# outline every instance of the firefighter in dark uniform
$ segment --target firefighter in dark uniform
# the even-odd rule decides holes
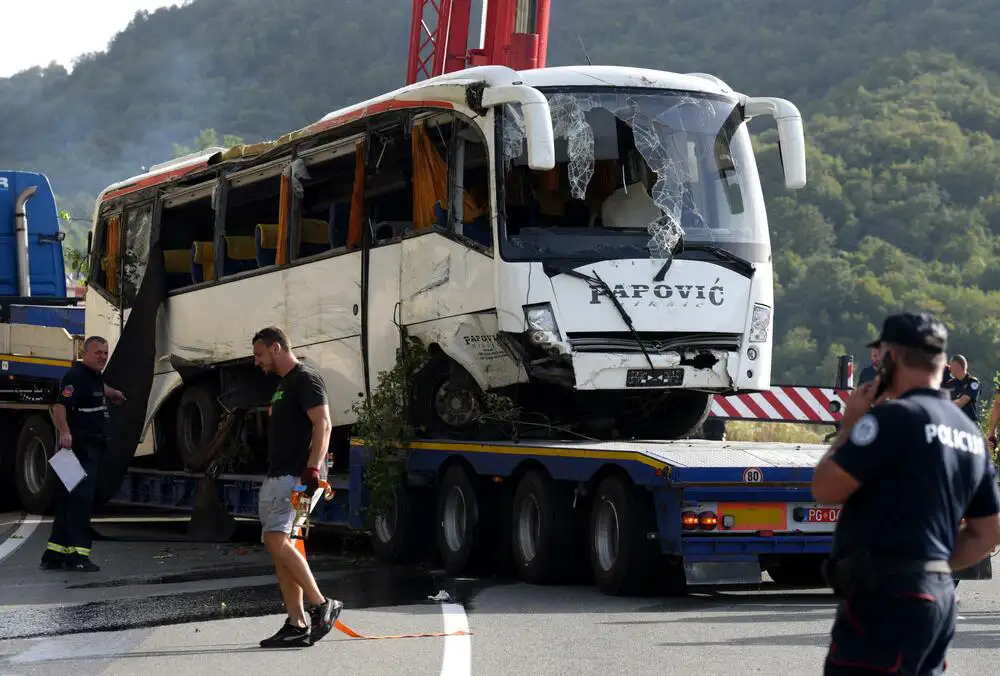
[[[825,662],[824,674],[858,673],[941,674],[955,629],[956,609],[951,573],[981,562],[1000,541],[1000,499],[995,470],[978,426],[953,405],[940,389],[947,338],[945,326],[929,314],[900,314],[887,317],[877,344],[882,352],[882,364],[876,380],[855,390],[847,402],[841,433],[816,467],[812,487],[815,500],[825,504],[843,504],[830,557],[825,566],[826,577],[840,601]]]
[[[108,342],[103,338],[95,336],[87,339],[84,344],[84,355],[67,371],[60,384],[60,391],[52,413],[59,435],[59,448],[71,449],[87,474],[69,493],[61,481],[57,482],[57,505],[50,538],[41,560],[41,568],[80,571],[96,571],[100,568],[90,560],[91,542],[90,519],[93,504],[97,470],[110,436],[109,415],[106,402],[121,403],[126,399],[121,392],[105,384],[102,373],[108,359]]]

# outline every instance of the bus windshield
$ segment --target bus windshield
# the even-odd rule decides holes
[[[556,147],[556,167],[547,173],[528,169],[523,121],[518,105],[505,105],[496,128],[503,154],[502,186],[498,186],[504,209],[500,240],[502,258],[515,261],[562,260],[600,260],[630,258],[670,258],[679,241],[722,248],[748,261],[767,261],[771,255],[756,166],[742,111],[735,98],[690,92],[641,89],[575,88],[540,88],[550,103]]]

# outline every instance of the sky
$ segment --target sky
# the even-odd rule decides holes
[[[0,77],[7,77],[33,66],[45,66],[55,60],[71,71],[73,59],[82,54],[95,51],[104,51],[114,35],[125,28],[138,10],[153,11],[158,8],[182,4],[182,0],[0,0],[0,22],[6,29],[0,43]]]

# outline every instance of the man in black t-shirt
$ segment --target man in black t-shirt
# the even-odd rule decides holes
[[[876,348],[871,348],[871,363],[862,370],[859,375],[857,386],[858,387],[874,380],[877,374],[880,360],[880,351]]]
[[[87,475],[69,492],[61,481],[56,481],[57,503],[50,538],[40,564],[43,569],[53,569],[94,572],[100,568],[90,560],[91,542],[90,519],[93,506],[96,475],[110,436],[109,415],[105,400],[121,404],[126,398],[120,391],[104,384],[102,373],[108,359],[109,347],[105,338],[94,336],[85,339],[83,357],[71,366],[62,379],[58,396],[51,412],[59,435],[58,448],[72,450]]]
[[[972,420],[978,423],[979,419],[978,406],[978,398],[981,384],[978,378],[968,373],[968,361],[963,355],[955,354],[950,361],[949,365],[952,376],[949,380],[943,382],[942,388],[950,390],[950,399]]]
[[[940,673],[955,629],[956,609],[951,572],[969,567],[984,559],[1000,541],[1000,501],[994,469],[978,426],[952,404],[939,388],[945,362],[946,328],[930,314],[903,314],[889,316],[875,345],[881,348],[885,375],[853,392],[848,401],[840,435],[816,467],[812,486],[815,499],[824,504],[843,504],[827,572],[835,592],[842,600],[831,633],[831,641],[825,664],[825,674],[854,673],[857,669],[901,674]],[[874,393],[882,377],[886,378],[888,400],[872,407]]]
[[[317,490],[329,443],[331,424],[325,385],[317,372],[297,359],[291,352],[287,335],[278,327],[268,327],[256,333],[252,340],[255,363],[267,374],[275,374],[280,377],[269,406],[268,437],[268,472],[259,492],[259,516],[262,526],[262,540],[272,557],[288,617],[280,630],[272,636],[260,642],[261,647],[301,647],[311,645],[329,633],[342,609],[343,603],[324,596],[317,585],[307,561],[290,540],[291,531],[297,525],[291,499],[294,487],[302,482],[311,496]],[[310,602],[308,623],[302,595]]]

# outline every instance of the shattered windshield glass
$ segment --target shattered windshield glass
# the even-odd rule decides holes
[[[505,105],[498,131],[503,154],[505,218],[501,254],[509,260],[669,258],[682,237],[685,244],[712,244],[749,261],[767,261],[770,254],[768,233],[750,139],[735,99],[694,93],[649,90],[542,88],[550,104],[556,148],[556,167],[548,173],[528,169],[523,117],[517,105]]]

